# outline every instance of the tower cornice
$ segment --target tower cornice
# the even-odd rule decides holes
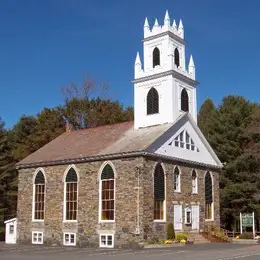
[[[199,82],[188,77],[174,70],[170,70],[163,72],[147,76],[139,78],[133,80],[132,83],[138,83],[150,80],[156,79],[162,77],[171,75],[172,76],[175,78],[180,80],[194,87],[198,85],[199,83]]]
[[[186,44],[185,40],[181,38],[172,32],[170,31],[167,31],[157,34],[147,37],[142,40],[144,42],[159,38],[167,35],[169,36],[178,42],[184,45]]]

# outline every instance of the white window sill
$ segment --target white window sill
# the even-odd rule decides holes
[[[205,219],[205,222],[210,222],[214,221],[214,219]]]
[[[43,224],[44,220],[40,220],[39,218],[39,220],[35,219],[32,219],[32,222],[42,222]]]
[[[62,244],[65,246],[76,246],[75,242],[74,244]]]
[[[63,223],[77,223],[79,221],[75,220],[63,220]]]
[[[157,223],[162,223],[162,224],[166,223],[166,220],[155,220],[152,222]]]
[[[192,192],[192,195],[198,195],[198,192]]]
[[[181,193],[180,189],[179,191],[177,191],[179,190],[174,190],[174,193]]]
[[[99,223],[103,223],[101,224],[106,223],[115,223],[115,220],[99,220]]]

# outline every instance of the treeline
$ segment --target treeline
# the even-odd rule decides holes
[[[198,124],[204,134],[219,157],[224,166],[220,176],[220,183],[221,221],[222,227],[232,230],[239,226],[239,212],[255,212],[257,223],[257,229],[260,230],[260,138],[260,105],[250,102],[239,96],[228,96],[223,99],[222,104],[216,107],[210,99],[206,100],[201,107],[198,118]]]
[[[251,103],[240,96],[227,96],[217,108],[210,99],[205,101],[201,107],[198,117],[198,123],[201,129],[224,165],[220,176],[221,200],[221,225],[229,230],[235,228],[240,211],[254,211],[258,222],[258,230],[260,230],[260,119],[260,104]],[[133,120],[133,107],[124,108],[119,102],[110,100],[103,97],[99,98],[90,98],[85,88],[82,93],[74,93],[69,89],[64,105],[50,109],[45,107],[37,116],[22,116],[16,124],[9,130],[4,127],[4,122],[0,119],[0,234],[4,228],[3,221],[16,216],[17,174],[15,167],[16,163],[55,138],[65,131],[66,123],[70,123],[74,129],[79,129]]]
[[[64,90],[65,100],[64,105],[53,108],[44,108],[40,113],[35,116],[31,116],[23,115],[11,129],[6,129],[4,123],[0,117],[0,238],[4,228],[4,220],[12,218],[16,216],[17,186],[17,172],[15,168],[15,163],[21,160],[58,136],[65,131],[66,125],[68,122],[75,130],[79,129],[133,120],[133,107],[124,108],[118,101],[112,101],[105,97],[91,97],[90,91],[93,91],[93,82],[85,82],[83,86],[79,88],[72,85],[68,87]],[[94,90],[95,94],[98,92]]]

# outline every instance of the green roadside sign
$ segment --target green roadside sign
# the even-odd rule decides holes
[[[242,226],[245,227],[253,227],[253,214],[251,213],[245,213],[243,214],[242,215]]]

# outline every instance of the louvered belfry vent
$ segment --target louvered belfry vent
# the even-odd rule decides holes
[[[211,176],[209,172],[207,172],[205,178],[205,200],[207,204],[209,204],[213,203],[212,187],[212,180]]]
[[[77,182],[78,180],[77,175],[74,169],[72,168],[71,167],[67,174],[66,178],[66,182]]]
[[[102,172],[101,179],[101,180],[110,179],[114,179],[114,172],[112,168],[108,163],[104,168]]]
[[[147,115],[149,115],[159,113],[159,96],[157,90],[155,88],[151,88],[148,93],[147,96]]]
[[[154,178],[154,192],[155,200],[158,201],[163,201],[165,198],[165,186],[164,171],[161,165],[162,164],[157,164],[156,169],[155,167]]]
[[[181,110],[187,112],[189,112],[189,99],[188,94],[186,90],[187,89],[183,89],[181,93]]]
[[[45,184],[45,178],[43,173],[41,172],[43,171],[39,171],[36,176],[35,180],[35,184]]]

